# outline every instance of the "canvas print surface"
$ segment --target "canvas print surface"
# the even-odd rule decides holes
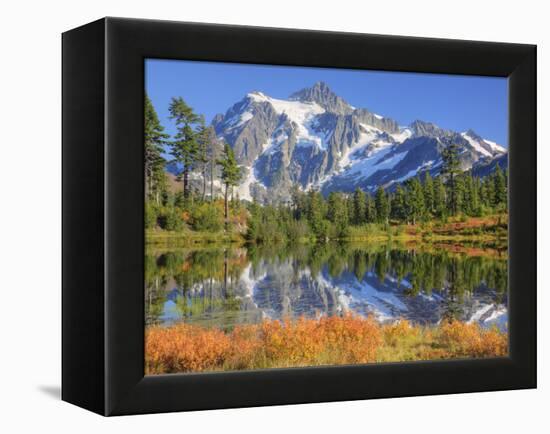
[[[145,61],[144,141],[145,155],[145,366],[147,375],[465,358],[499,357],[508,355],[507,81],[499,78],[163,60]]]

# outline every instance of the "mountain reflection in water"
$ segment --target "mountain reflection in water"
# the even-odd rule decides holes
[[[146,256],[146,279],[145,298],[146,324],[170,324],[180,321],[228,329],[237,324],[259,322],[265,318],[278,319],[285,317],[340,315],[347,311],[365,316],[370,315],[382,322],[403,318],[422,324],[435,324],[445,317],[477,322],[484,326],[496,325],[503,330],[507,323],[507,261],[504,256],[492,255],[490,257],[451,253],[445,249],[427,249],[385,245],[328,244],[316,245],[302,245],[291,246],[255,247],[219,247],[148,252]]]

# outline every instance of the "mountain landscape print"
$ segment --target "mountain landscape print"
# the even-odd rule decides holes
[[[145,179],[145,274],[146,374],[156,374],[506,356],[508,352],[507,261],[508,220],[507,181],[508,172],[506,79],[495,78],[159,60],[147,60],[144,109]]]

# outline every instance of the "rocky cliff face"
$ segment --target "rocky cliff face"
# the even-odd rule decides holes
[[[242,199],[270,202],[288,200],[290,188],[295,185],[304,190],[315,188],[327,193],[334,190],[350,192],[357,187],[372,191],[379,186],[387,187],[429,170],[435,176],[441,169],[441,151],[452,142],[458,144],[461,150],[461,161],[464,171],[480,164],[484,165],[507,152],[504,148],[479,136],[471,130],[461,133],[443,129],[431,123],[418,120],[405,128],[390,118],[381,116],[366,109],[353,107],[331,91],[325,83],[319,82],[312,87],[295,92],[286,100],[273,98],[261,92],[252,92],[228,109],[224,115],[217,115],[212,123],[218,137],[232,146],[244,174],[238,190]]]

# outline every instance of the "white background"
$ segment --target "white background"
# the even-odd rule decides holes
[[[539,227],[539,339],[539,390],[367,401],[111,418],[102,418],[59,400],[60,374],[60,291],[61,87],[61,32],[104,16],[116,16],[404,35],[528,43],[538,45],[539,195],[539,222],[548,217],[550,178],[543,167],[549,165],[549,62],[545,49],[549,43],[548,14],[542,1],[481,1],[365,0],[297,1],[276,0],[247,2],[243,0],[150,1],[60,1],[5,1],[1,3],[0,132],[0,290],[0,431],[5,433],[22,432],[123,432],[280,433],[390,432],[435,433],[548,432],[550,412],[548,364],[548,277],[543,274],[549,258],[546,246],[550,244],[548,225]]]

